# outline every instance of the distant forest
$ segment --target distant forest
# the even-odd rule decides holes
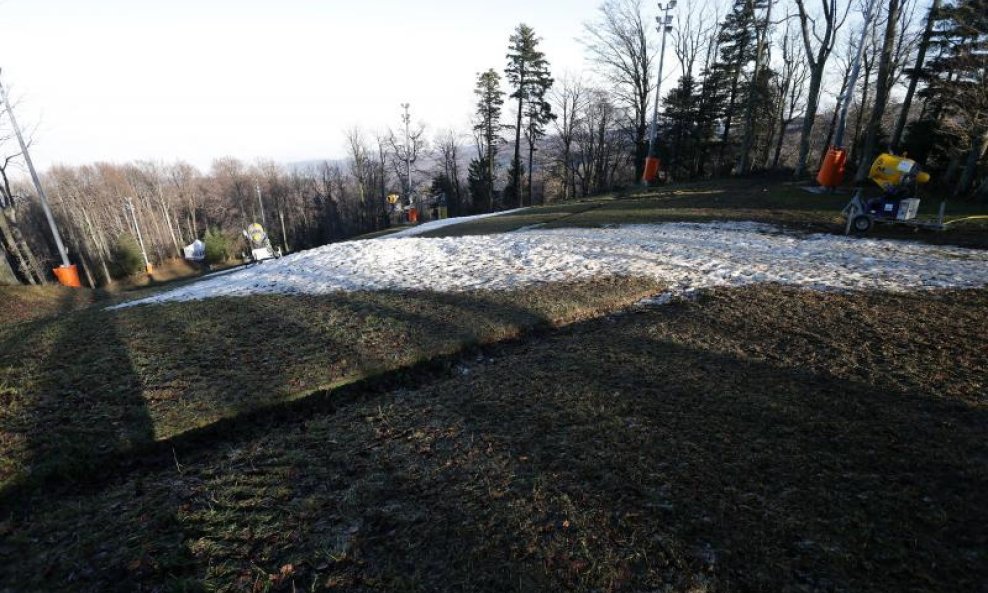
[[[661,35],[654,3],[637,0],[607,0],[587,20],[581,37],[589,67],[584,74],[555,73],[537,32],[523,23],[506,35],[504,64],[477,64],[475,119],[470,129],[436,131],[397,117],[394,128],[373,134],[356,128],[346,131],[346,160],[296,165],[218,158],[207,172],[185,163],[142,162],[51,167],[40,176],[73,263],[78,263],[84,282],[95,287],[135,272],[135,221],[154,264],[180,256],[182,245],[206,238],[214,262],[238,256],[241,229],[264,216],[271,241],[290,252],[378,230],[393,222],[389,193],[428,212],[437,195],[444,195],[451,217],[622,190],[640,182],[648,149],[660,56]],[[988,0],[892,0],[874,3],[878,12],[864,31],[860,11],[870,0],[739,0],[681,2],[669,15],[655,145],[666,176],[676,181],[774,173],[811,180],[833,139],[841,106],[849,100],[845,140],[854,181],[861,183],[873,158],[882,151],[906,152],[932,174],[937,194],[955,199],[988,201]],[[0,118],[0,283],[46,284],[59,260],[5,113]],[[847,93],[852,64],[860,49],[862,58],[857,85]]]

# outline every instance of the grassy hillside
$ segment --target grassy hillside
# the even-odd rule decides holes
[[[17,559],[0,572],[0,590],[33,591],[562,591],[974,591],[988,579],[985,494],[988,489],[983,332],[988,291],[894,295],[840,295],[763,286],[710,292],[697,300],[584,322],[536,339],[482,349],[449,365],[444,374],[394,390],[353,392],[330,409],[262,416],[204,442],[180,442],[107,481],[34,491],[4,512],[0,528],[0,558]]]

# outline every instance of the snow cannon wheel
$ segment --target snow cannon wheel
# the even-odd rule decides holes
[[[873,221],[872,217],[866,214],[859,214],[852,219],[852,229],[858,233],[865,233],[871,229],[873,225]]]

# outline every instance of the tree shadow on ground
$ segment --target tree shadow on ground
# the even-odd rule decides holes
[[[175,437],[186,434],[191,443],[234,428],[242,415],[246,424],[255,423],[267,408],[319,391],[324,401],[334,386],[420,365],[442,367],[445,359],[465,347],[515,337],[528,329],[550,325],[545,313],[511,303],[507,297],[487,298],[477,295],[448,295],[425,293],[389,293],[339,294],[326,297],[260,297],[252,299],[218,299],[212,302],[170,304],[136,312],[87,311],[44,324],[25,327],[35,346],[19,345],[20,357],[32,356],[41,368],[12,369],[38,379],[26,387],[23,405],[6,409],[5,433],[24,436],[25,445],[6,445],[12,465],[6,469],[5,498],[15,497],[18,483],[74,483],[104,479],[117,466],[152,449],[163,451],[182,442]],[[564,300],[545,308],[573,306]]]
[[[416,389],[355,394],[328,411],[273,418],[266,424],[226,433],[180,451],[174,464],[136,470],[82,493],[60,495],[28,522],[15,513],[6,530],[20,535],[4,555],[31,559],[46,540],[89,529],[110,548],[125,549],[140,515],[131,502],[135,488],[177,510],[178,526],[149,525],[161,556],[194,557],[183,582],[224,590],[246,590],[261,584],[277,592],[297,589],[519,591],[544,590],[811,590],[900,591],[975,590],[986,577],[984,525],[988,519],[980,499],[987,486],[984,409],[938,397],[927,388],[910,392],[835,376],[808,364],[801,368],[726,351],[654,330],[663,318],[686,313],[674,309],[585,322],[538,340],[488,348],[482,361]],[[141,578],[98,571],[69,587],[60,580],[73,565],[92,561],[92,550],[71,547],[64,562],[49,573],[51,590],[98,590],[107,583],[167,583],[173,575],[162,570]],[[29,560],[0,581],[12,582],[35,566]]]

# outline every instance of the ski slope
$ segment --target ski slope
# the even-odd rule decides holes
[[[584,229],[529,230],[506,234],[449,238],[392,237],[328,245],[120,305],[124,307],[141,304],[270,293],[324,294],[337,291],[388,290],[464,291],[477,289],[507,290],[537,283],[584,280],[607,276],[643,276],[668,283],[674,291],[767,282],[788,284],[823,290],[879,290],[904,291],[920,289],[980,287],[988,285],[988,252],[910,242],[865,239],[823,234],[800,235],[766,224],[746,222],[674,223]]]

